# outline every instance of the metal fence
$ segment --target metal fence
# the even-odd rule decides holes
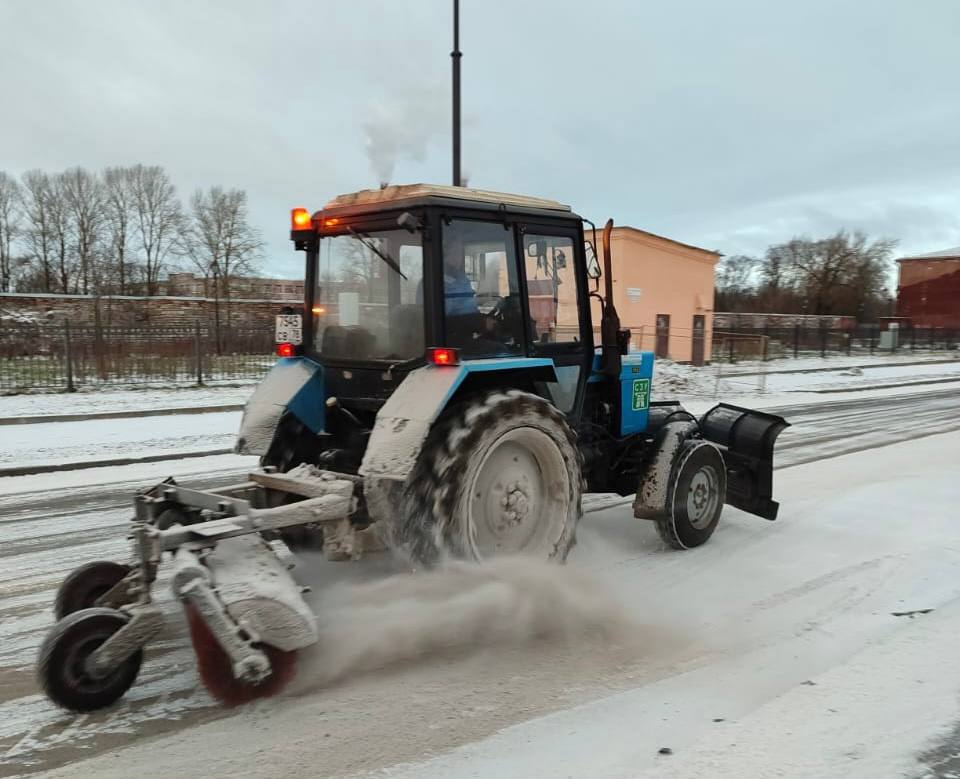
[[[0,329],[0,393],[9,394],[28,390],[71,391],[81,387],[96,385],[130,386],[135,385],[198,384],[236,380],[257,380],[275,363],[273,328],[222,328],[219,335],[198,323],[192,327],[151,327],[147,328],[72,326],[68,323],[54,325],[4,324]]]
[[[274,336],[272,327],[222,327],[218,337],[214,330],[198,323],[194,326],[137,328],[5,323],[0,326],[0,393],[7,394],[31,390],[68,391],[87,386],[181,385],[260,379],[273,364]],[[711,354],[703,357],[719,363],[795,357],[956,350],[960,344],[960,331],[940,328],[901,327],[893,336],[878,325],[861,325],[853,328],[833,329],[798,325],[783,327],[713,329]],[[649,349],[664,358],[683,341],[699,338],[687,328],[632,328],[631,349]]]
[[[925,328],[908,326],[886,331],[876,324],[858,325],[852,328],[834,329],[819,327],[806,327],[798,325],[781,327],[714,329],[712,347],[714,361],[762,360],[833,355],[870,355],[882,353],[893,353],[956,350],[960,341],[960,331],[947,328]]]

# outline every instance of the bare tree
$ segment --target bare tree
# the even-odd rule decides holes
[[[76,291],[75,274],[75,267],[70,249],[71,229],[71,218],[65,194],[64,174],[53,174],[49,179],[49,185],[46,192],[47,202],[47,212],[51,229],[60,291],[66,294]]]
[[[21,215],[20,206],[22,194],[18,181],[4,171],[0,171],[0,292],[8,292],[13,290],[13,243],[20,233],[21,225]]]
[[[742,311],[751,308],[756,296],[756,270],[759,262],[756,258],[744,255],[734,255],[723,258],[716,268],[716,294],[715,307],[722,311]]]
[[[131,265],[135,262],[136,254],[133,246],[135,213],[134,208],[134,193],[132,169],[123,167],[107,167],[103,173],[104,191],[104,206],[107,240],[118,284],[118,291],[120,295],[126,294]]]
[[[156,295],[158,288],[159,278],[169,255],[176,248],[183,221],[182,208],[173,185],[163,167],[136,165],[130,171],[131,192],[134,210],[134,226],[139,246],[142,252],[144,278],[148,295]]]
[[[184,236],[185,254],[205,278],[205,285],[212,287],[215,303],[214,309],[219,342],[221,296],[225,301],[228,327],[231,319],[230,303],[232,286],[238,276],[251,273],[260,256],[263,244],[258,232],[249,222],[246,191],[240,190],[224,190],[219,187],[212,187],[207,190],[197,190],[191,198],[190,209],[190,225]]]
[[[73,256],[71,250],[71,220],[65,196],[63,174],[51,175],[39,170],[31,170],[24,174],[24,209],[26,216],[25,240],[29,255],[41,267],[39,275],[43,280],[43,291],[60,291],[66,293],[72,291],[71,282],[74,276]]]
[[[795,238],[785,243],[773,246],[767,250],[764,267],[765,287],[769,293],[775,285],[781,307],[786,300],[792,309],[814,314],[851,314],[861,318],[870,318],[881,305],[886,278],[892,267],[891,256],[897,242],[883,238],[871,241],[861,232],[851,234],[841,230],[832,236],[818,240]]]
[[[63,198],[69,215],[74,242],[80,293],[87,295],[91,288],[91,276],[96,276],[94,265],[101,240],[104,223],[104,196],[103,185],[96,175],[79,166],[62,173]]]

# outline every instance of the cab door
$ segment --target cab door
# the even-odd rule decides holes
[[[526,352],[531,356],[551,358],[555,363],[558,382],[545,383],[543,388],[558,408],[567,415],[578,416],[593,354],[593,333],[589,318],[589,305],[582,232],[570,226],[554,226],[543,224],[520,224],[517,230],[522,295],[526,317]]]

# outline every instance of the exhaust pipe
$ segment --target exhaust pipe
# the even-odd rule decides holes
[[[611,217],[605,224],[602,235],[603,268],[605,291],[601,324],[601,369],[604,374],[613,379],[619,380],[622,366],[621,356],[625,351],[625,346],[629,336],[629,331],[624,338],[614,301],[612,272],[611,235],[614,223]],[[618,385],[614,387],[615,394],[619,395],[620,390]]]

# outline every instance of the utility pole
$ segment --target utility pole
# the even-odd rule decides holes
[[[461,186],[462,181],[460,160],[461,152],[460,103],[460,62],[462,55],[459,49],[459,0],[453,0],[453,49],[451,53],[452,63],[452,82],[453,86],[452,113],[453,186]]]

